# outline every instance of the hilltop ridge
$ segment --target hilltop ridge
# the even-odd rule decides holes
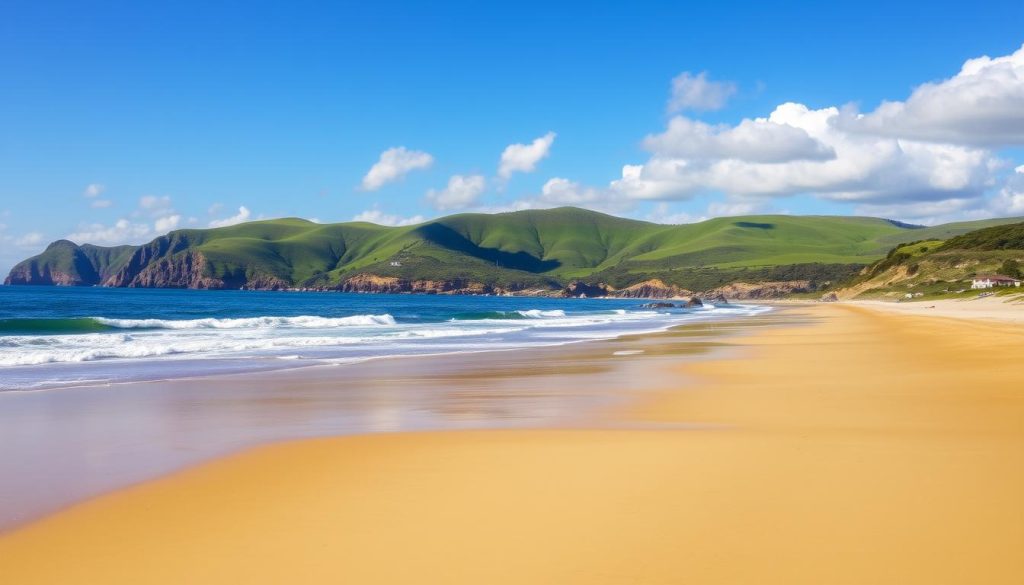
[[[583,209],[564,207],[493,214],[469,213],[453,215],[411,226],[389,227],[363,222],[320,224],[297,218],[255,221],[222,228],[176,230],[139,246],[104,247],[58,240],[41,253],[14,266],[6,280],[6,284],[223,289],[298,289],[374,292],[413,292],[502,294],[529,291],[536,293],[563,291],[572,283],[610,292],[656,279],[673,289],[707,291],[735,283],[789,283],[789,289],[818,290],[828,283],[851,277],[867,265],[883,257],[893,244],[939,236],[947,237],[1015,220],[988,220],[924,228],[878,218],[860,217],[766,215],[716,218],[693,224],[667,225],[617,217]]]

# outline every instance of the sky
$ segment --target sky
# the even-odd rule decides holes
[[[218,226],[263,218],[297,216],[321,222],[360,220],[397,225],[465,211],[491,212],[573,205],[651,221],[682,224],[716,216],[758,213],[869,215],[923,224],[1024,213],[1024,2],[812,3],[546,2],[313,3],[301,2],[59,2],[7,0],[0,5],[0,272],[59,238],[104,245],[144,242],[175,228]]]

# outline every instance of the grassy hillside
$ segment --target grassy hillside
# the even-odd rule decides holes
[[[919,298],[933,298],[977,293],[958,292],[970,288],[969,280],[978,274],[1000,274],[1020,278],[1020,266],[1024,264],[1024,222],[983,228],[945,239],[929,239],[900,245],[889,251],[886,257],[872,264],[848,284],[843,296],[870,298],[897,298],[920,293]]]
[[[223,228],[177,230],[142,246],[107,248],[58,241],[42,254],[17,265],[8,280],[21,283],[47,266],[67,271],[84,284],[108,284],[120,286],[188,286],[175,278],[183,271],[196,270],[229,288],[255,283],[307,287],[334,288],[357,274],[416,280],[467,280],[505,288],[560,287],[573,280],[604,282],[621,287],[652,278],[696,291],[736,281],[795,280],[825,281],[845,278],[884,255],[894,242],[905,242],[935,233],[947,237],[976,229],[974,222],[920,229],[876,218],[774,215],[718,218],[695,224],[665,225],[615,217],[574,207],[498,214],[459,214],[413,226],[385,227],[367,223],[319,224],[295,218],[252,222]]]

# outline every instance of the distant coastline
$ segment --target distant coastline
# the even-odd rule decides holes
[[[901,243],[926,239],[944,239],[984,227],[1020,221],[1009,218],[922,227],[876,218],[825,216],[754,216],[718,218],[694,224],[666,225],[615,217],[575,207],[493,214],[459,214],[407,227],[387,227],[366,223],[319,224],[296,218],[250,222],[221,228],[176,230],[140,246],[104,247],[58,239],[42,253],[17,264],[4,281],[8,284],[160,288],[329,291],[439,294],[651,298],[723,297],[744,299],[775,298],[796,294],[821,294],[850,279]]]

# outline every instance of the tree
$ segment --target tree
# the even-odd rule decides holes
[[[1019,261],[1012,259],[1008,259],[1004,261],[1000,270],[1003,275],[1015,278],[1021,278],[1021,273]]]

